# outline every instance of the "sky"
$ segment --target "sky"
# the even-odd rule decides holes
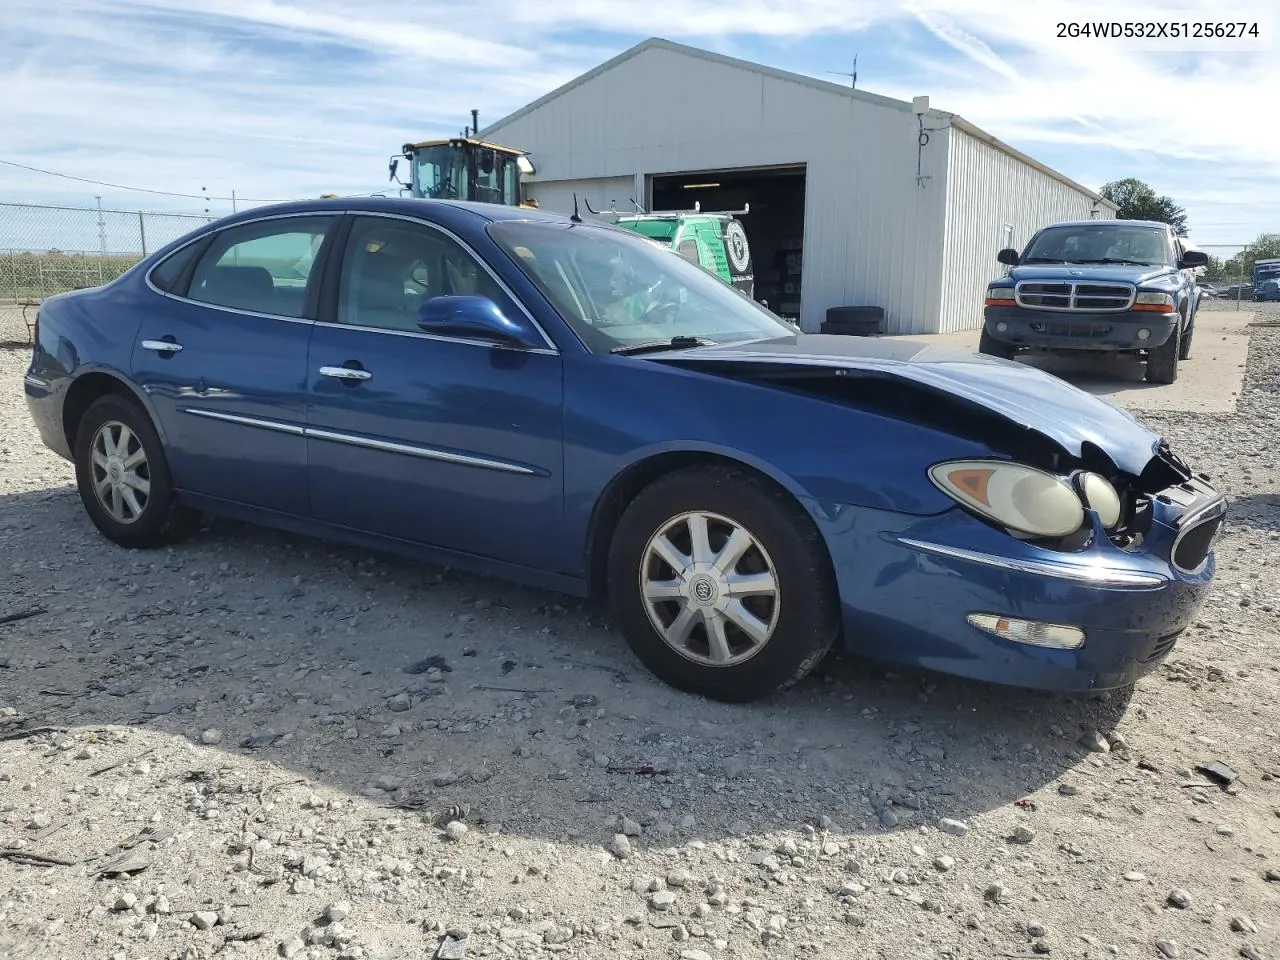
[[[920,94],[1090,188],[1130,175],[1187,208],[1192,238],[1201,244],[1245,244],[1262,232],[1280,232],[1280,125],[1273,120],[1280,91],[1280,5],[1273,0],[1112,0],[1104,5],[1044,0],[546,0],[4,0],[0,4],[0,202],[104,206],[112,209],[229,213],[231,192],[246,202],[387,190],[386,161],[405,141],[457,134],[478,108],[483,127],[652,35],[842,84],[857,57],[858,88],[906,100]],[[1259,36],[1211,41],[1058,38],[1058,22],[1193,22],[1213,18],[1258,25]],[[114,189],[28,171],[6,164],[19,164],[125,186],[196,196],[187,198]]]

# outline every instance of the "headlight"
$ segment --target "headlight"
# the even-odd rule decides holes
[[[1062,537],[1077,531],[1084,522],[1084,509],[1080,498],[1070,485],[1060,478],[1029,466],[1001,461],[969,460],[940,463],[929,469],[930,478],[941,490],[962,504],[1012,530],[1040,537]]]
[[[1014,291],[1012,287],[1002,286],[989,286],[986,297],[986,305],[995,305],[1008,304],[1014,302]]]
[[[1122,508],[1120,497],[1114,487],[1107,479],[1096,473],[1083,473],[1076,479],[1085,505],[1096,512],[1104,528],[1110,530],[1119,523]]]
[[[1175,307],[1173,297],[1167,293],[1147,292],[1139,292],[1135,299],[1133,309],[1137,311],[1164,313],[1175,313]]]

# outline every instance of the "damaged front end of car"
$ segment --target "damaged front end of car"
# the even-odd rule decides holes
[[[1193,620],[1213,575],[1212,550],[1226,519],[1227,503],[1205,474],[1195,472],[1159,437],[1121,410],[1036,370],[993,360],[994,370],[976,370],[971,363],[838,363],[706,358],[686,360],[709,372],[909,424],[939,438],[935,458],[922,451],[920,469],[952,505],[925,515],[821,501],[810,505],[830,551],[844,605],[845,646],[873,657],[996,682],[1063,691],[1093,691],[1124,686],[1155,667]],[[946,451],[954,437],[983,453],[955,458]]]

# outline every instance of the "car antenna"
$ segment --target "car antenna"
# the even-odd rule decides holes
[[[599,211],[593,209],[588,200],[584,196],[583,202],[586,207],[591,214],[595,215],[599,215]]]
[[[582,223],[583,221],[579,214],[578,203],[576,192],[573,193],[574,212],[570,218],[572,222],[578,223]]]

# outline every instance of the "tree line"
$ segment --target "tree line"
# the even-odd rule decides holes
[[[1127,178],[1105,183],[1100,192],[1101,196],[1117,205],[1117,219],[1147,220],[1166,223],[1172,226],[1179,237],[1188,236],[1188,224],[1185,209],[1168,196],[1158,195],[1152,187],[1137,178]],[[1261,233],[1235,257],[1221,258],[1210,255],[1203,277],[1209,281],[1232,281],[1247,280],[1254,262],[1261,259],[1280,258],[1280,233]]]

